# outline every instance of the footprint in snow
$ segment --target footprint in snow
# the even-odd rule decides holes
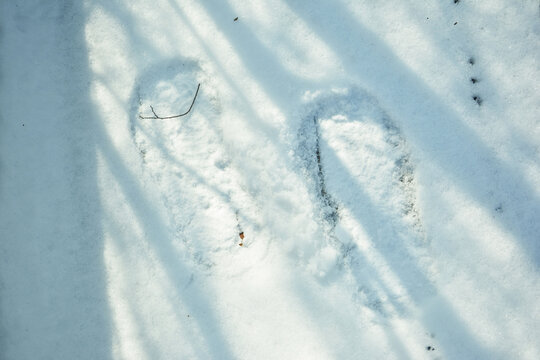
[[[399,128],[380,107],[375,99],[357,87],[323,93],[307,94],[306,110],[298,134],[297,157],[304,177],[308,183],[320,227],[319,251],[310,265],[315,269],[315,273],[327,274],[328,261],[320,261],[328,256],[329,248],[335,250],[335,267],[345,269],[348,277],[358,291],[355,296],[363,305],[383,314],[404,313],[410,300],[416,301],[434,290],[422,267],[423,255],[427,246],[416,201],[416,183],[413,163],[404,137]]]
[[[219,261],[220,254],[236,250],[240,241],[239,232],[249,231],[241,226],[245,223],[244,212],[250,201],[238,184],[239,175],[227,155],[218,124],[220,108],[216,87],[197,62],[189,60],[176,60],[150,68],[137,82],[133,97],[131,121],[131,135],[142,160],[143,170],[159,193],[168,216],[174,241],[187,250],[196,261],[204,267],[211,268]],[[190,112],[185,116],[169,119],[151,119],[157,114],[160,118],[185,113],[193,102],[198,84],[200,89]],[[245,236],[244,244],[249,246],[249,237]]]

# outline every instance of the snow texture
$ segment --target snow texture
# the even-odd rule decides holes
[[[253,1],[117,0],[51,1],[17,0],[0,2],[0,318],[0,359],[540,359],[540,96],[540,6],[533,0],[454,1],[286,0]]]

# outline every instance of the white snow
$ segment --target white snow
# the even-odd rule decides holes
[[[285,1],[87,0],[68,4],[60,1],[14,0],[0,3],[0,359],[540,359],[540,86],[540,8],[536,0],[356,1]],[[150,119],[185,113],[196,98],[188,115],[169,119]]]

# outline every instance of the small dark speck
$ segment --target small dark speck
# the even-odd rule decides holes
[[[25,125],[26,124],[22,124],[23,128]]]
[[[468,61],[468,62],[470,65],[474,65],[475,63],[475,59],[472,57],[470,57]]]
[[[234,21],[238,21],[238,17],[236,17],[235,16]]]
[[[429,20],[429,17],[425,18],[428,20]]]
[[[460,3],[459,2],[459,0],[454,0],[454,4]]]
[[[500,213],[504,212],[503,211],[502,205],[500,205],[496,207],[495,210],[496,212]]]
[[[471,83],[476,84],[478,81],[478,79],[473,77],[473,78],[470,79]]]
[[[454,26],[458,24],[458,22],[454,22]]]
[[[435,349],[435,348],[431,346],[427,346],[426,349],[428,351],[434,351]]]
[[[477,95],[473,95],[472,98],[479,106],[482,105],[483,100],[482,99],[481,97]]]

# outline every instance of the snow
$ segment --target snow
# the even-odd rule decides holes
[[[358,359],[540,359],[540,246],[540,65],[540,9],[536,1],[320,1],[207,1],[163,0],[51,2],[13,0],[0,3],[0,244],[0,358],[5,359]],[[171,119],[147,119],[155,114],[164,117],[185,113],[196,99],[189,114]]]

